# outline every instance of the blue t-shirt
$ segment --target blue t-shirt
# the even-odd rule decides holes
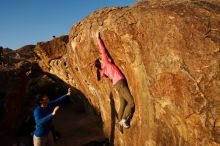
[[[36,124],[36,129],[34,133],[35,136],[40,137],[44,136],[48,134],[52,128],[52,123],[53,115],[51,114],[53,110],[60,102],[64,100],[68,97],[67,94],[64,95],[50,102],[49,103],[47,107],[45,108],[41,108],[43,107],[37,106],[34,110],[34,117]]]

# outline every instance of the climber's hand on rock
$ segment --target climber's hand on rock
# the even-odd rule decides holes
[[[97,39],[101,38],[100,37],[100,33],[99,30],[96,34]]]

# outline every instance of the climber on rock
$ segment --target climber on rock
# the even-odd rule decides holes
[[[71,90],[69,87],[67,94],[64,95],[50,102],[48,96],[44,94],[38,96],[36,100],[36,102],[38,105],[34,110],[34,117],[36,124],[36,129],[35,129],[33,138],[34,146],[53,146],[54,142],[52,134],[53,124],[52,126],[52,121],[54,117],[59,109],[59,108],[58,104],[65,100],[66,99],[71,95]]]
[[[101,59],[97,59],[95,63],[100,72],[102,77],[105,75],[106,76],[112,80],[114,88],[115,88],[119,95],[120,103],[120,107],[118,113],[119,126],[120,125],[124,127],[124,128],[128,128],[130,127],[127,121],[129,118],[133,113],[132,112],[134,108],[134,101],[129,89],[125,78],[117,67],[112,63],[110,58],[108,56],[106,51],[105,50],[104,44],[100,37],[100,33],[98,32],[96,35],[99,47],[99,50],[102,56]]]

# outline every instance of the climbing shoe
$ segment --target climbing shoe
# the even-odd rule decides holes
[[[131,127],[127,124],[125,119],[123,119],[119,122],[119,126],[120,125],[127,129],[128,128],[129,128]]]

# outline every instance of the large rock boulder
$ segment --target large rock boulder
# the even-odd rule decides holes
[[[103,128],[105,135],[109,137],[111,143],[117,146],[157,146],[161,145],[166,146],[184,146],[192,145],[207,146],[218,145],[220,131],[218,131],[220,114],[219,116],[220,74],[219,62],[220,56],[220,37],[219,33],[220,29],[220,5],[219,1],[205,1],[164,1],[160,3],[155,1],[149,2],[140,2],[130,7],[119,7],[105,8],[95,12],[78,23],[73,26],[69,35],[69,41],[66,55],[62,57],[64,66],[66,75],[62,74],[62,79],[82,91],[103,119]],[[110,55],[114,62],[122,72],[126,78],[135,102],[135,112],[131,122],[131,129],[125,130],[122,135],[119,131],[116,124],[115,108],[118,112],[119,100],[109,79],[104,78],[100,81],[97,80],[95,61],[100,55],[95,35],[96,31],[100,31],[101,36]],[[112,92],[113,97],[110,96]]]

